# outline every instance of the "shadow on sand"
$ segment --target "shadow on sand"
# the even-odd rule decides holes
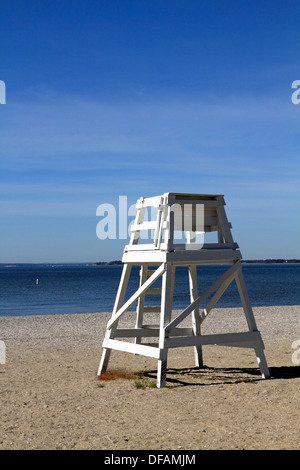
[[[167,369],[167,386],[208,386],[224,384],[235,384],[245,382],[257,383],[258,381],[265,380],[261,376],[260,370],[257,368],[217,368],[204,366],[200,368],[171,368]],[[270,377],[268,380],[295,379],[300,377],[300,366],[282,366],[280,367],[269,367]],[[145,371],[139,374],[146,378],[156,379],[157,371],[153,370],[154,371]]]

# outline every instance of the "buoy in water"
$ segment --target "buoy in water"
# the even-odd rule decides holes
[[[36,285],[40,284],[39,283],[39,280],[37,278],[36,280]]]

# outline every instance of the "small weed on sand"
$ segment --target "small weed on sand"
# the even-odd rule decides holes
[[[98,387],[102,387],[105,385],[102,382],[117,380],[119,379],[134,380],[134,387],[137,389],[156,388],[156,382],[154,381],[145,380],[142,373],[133,373],[129,372],[119,369],[115,369],[113,370],[109,370],[101,374],[97,379],[101,382]]]
[[[137,378],[137,375],[123,370],[117,369],[113,369],[115,370],[110,370],[106,371],[99,376],[97,380],[104,381],[110,381],[114,380],[123,379],[132,380]]]

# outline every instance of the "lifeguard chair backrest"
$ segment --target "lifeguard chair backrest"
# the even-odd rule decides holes
[[[174,230],[178,230],[198,232],[208,232],[217,231],[219,227],[218,216],[218,208],[222,203],[222,196],[206,195],[174,194],[170,194],[170,201],[173,201],[171,207],[174,213]]]
[[[222,195],[206,195],[196,194],[166,193],[160,196],[138,199],[136,206],[136,216],[131,228],[132,233],[129,245],[126,245],[125,251],[136,250],[158,250],[199,249],[203,248],[204,239],[197,245],[195,241],[196,234],[203,234],[207,232],[217,232],[218,238],[217,242],[207,244],[207,248],[212,247],[216,248],[221,244],[225,248],[224,244],[230,244],[231,248],[238,246],[233,241],[230,229],[231,225],[227,220],[226,214],[224,208],[225,203]],[[176,231],[184,232],[187,240],[184,244],[179,244],[175,242],[174,235]]]

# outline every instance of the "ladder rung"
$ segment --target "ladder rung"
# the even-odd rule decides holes
[[[151,347],[149,346],[156,348],[158,348],[159,344],[154,342],[146,342],[144,343],[144,342],[140,344],[144,346],[148,346]]]
[[[161,288],[150,288],[146,291],[146,295],[161,295]]]
[[[138,224],[133,224],[130,229],[132,233],[133,232],[135,231],[150,230],[155,230],[157,226],[157,222],[155,221],[149,221],[151,222],[146,221],[145,222]]]
[[[143,323],[142,328],[151,329],[159,329],[160,327],[160,325],[158,324],[144,324]]]
[[[161,307],[159,306],[145,306],[144,309],[144,313],[148,313],[159,312],[161,311]]]

